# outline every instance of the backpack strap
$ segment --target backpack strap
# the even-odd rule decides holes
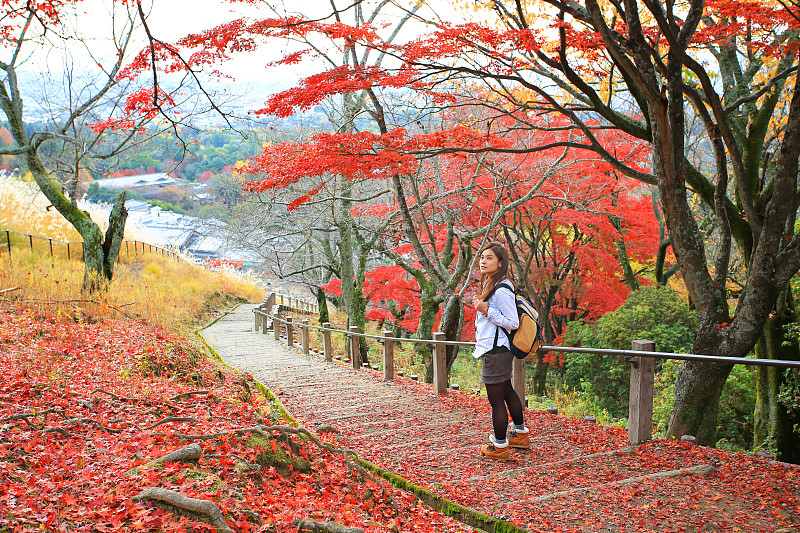
[[[483,301],[488,301],[494,294],[499,288],[505,288],[512,292],[512,294],[516,294],[512,287],[507,283],[501,282],[494,287],[486,297]],[[504,328],[499,327],[501,326],[496,326],[496,331],[494,339],[492,351],[496,350],[498,347],[499,331],[502,329],[507,338],[511,339],[511,333]]]
[[[494,294],[499,288],[505,288],[512,292],[513,294],[517,294],[509,284],[502,282],[498,284],[497,284],[483,300],[488,302],[488,301]]]

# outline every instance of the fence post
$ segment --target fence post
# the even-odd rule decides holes
[[[323,345],[324,357],[326,362],[332,362],[333,359],[333,355],[331,339],[331,333],[329,330],[330,326],[330,322],[326,322],[322,324],[323,329],[324,328],[322,332],[323,336]]]
[[[350,336],[351,348],[351,364],[352,368],[356,369],[360,367],[360,345],[359,338],[356,334],[360,333],[359,332],[358,326],[350,326],[349,330],[351,334]]]
[[[302,349],[304,354],[307,355],[309,354],[309,346],[310,342],[309,335],[309,326],[308,328],[309,323],[308,319],[301,319],[301,329]]]
[[[385,381],[393,380],[394,374],[394,352],[393,329],[387,329],[382,331],[385,338],[383,344],[383,366],[384,368],[383,377]]]
[[[68,261],[71,260],[70,253],[70,242],[68,241],[66,242],[67,248],[67,255]]]
[[[51,258],[53,258],[53,248],[52,239],[50,238],[48,239],[49,243],[49,246]]]
[[[630,445],[635,446],[650,439],[652,435],[653,399],[654,385],[654,358],[648,357],[633,357],[629,359],[631,366],[629,410],[628,431],[628,440]],[[633,340],[632,345],[632,351],[655,351],[655,342],[648,340]]]
[[[258,332],[259,328],[260,318],[260,313],[259,315],[260,308],[256,308],[254,312],[254,332]]]
[[[29,234],[28,237],[29,235],[30,248],[32,252],[33,250],[33,242],[32,238],[33,236]]]
[[[264,314],[260,315],[262,316],[262,334],[266,335],[268,331],[268,315],[267,317],[268,310],[264,308]]]
[[[433,378],[434,394],[438,395],[446,392],[448,379],[447,375],[446,358],[447,345],[438,343],[434,345]],[[445,334],[441,332],[435,332],[433,336],[435,341],[445,341]]]
[[[525,407],[526,395],[526,380],[525,359],[521,359],[514,357],[512,365],[512,386],[520,400],[523,407]]]
[[[281,323],[278,319],[278,318],[277,314],[273,319],[274,340],[276,341],[280,341],[280,337]]]
[[[286,316],[287,339],[287,347],[293,347],[294,341],[293,320],[291,316]]]
[[[6,230],[7,245],[9,253],[9,256],[11,256],[11,252],[12,248],[10,240],[10,231],[8,230]]]

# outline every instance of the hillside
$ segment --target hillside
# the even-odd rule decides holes
[[[465,526],[419,505],[416,498],[363,471],[335,446],[290,427],[249,376],[216,365],[181,337],[143,321],[61,316],[21,303],[4,302],[0,307],[0,369],[5,378],[0,386],[0,529],[18,532],[51,531],[209,531],[213,522],[217,531],[299,531],[294,520],[333,521],[371,531],[469,531]],[[183,449],[183,459],[164,457]]]

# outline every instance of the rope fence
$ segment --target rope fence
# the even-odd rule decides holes
[[[21,233],[5,229],[0,229],[0,253],[13,254],[12,250],[16,248],[25,248],[35,252],[49,253],[51,258],[61,257],[68,260],[77,259],[84,261],[83,241],[67,241],[29,234]],[[162,255],[177,260],[186,260],[183,256],[170,249],[134,240],[124,240],[120,252],[120,256],[124,253],[129,257],[147,253]]]
[[[317,314],[318,310],[317,304],[272,293],[254,311],[254,330],[266,334],[272,329],[275,341],[285,340],[287,347],[293,347],[298,339],[304,354],[322,355],[327,363],[340,362],[357,369],[361,366],[377,370],[381,368],[364,362],[360,365],[360,338],[376,341],[383,345],[383,380],[393,380],[396,375],[404,376],[403,372],[394,370],[394,347],[396,343],[424,344],[433,347],[433,393],[437,395],[446,393],[448,389],[448,379],[446,361],[446,346],[474,347],[475,342],[447,341],[443,332],[435,332],[432,339],[415,339],[394,337],[391,330],[383,330],[383,335],[360,333],[357,326],[351,326],[349,330],[335,329],[327,322],[319,326],[310,324],[308,318],[303,318],[297,323],[290,314],[281,318],[281,313],[295,313],[305,315]],[[800,369],[800,361],[777,360],[663,352],[655,352],[655,342],[648,340],[633,340],[631,350],[586,348],[565,346],[542,346],[539,353],[555,352],[621,356],[631,365],[628,428],[628,440],[631,445],[637,445],[652,438],[655,359],[667,359],[702,362],[712,364],[743,365]],[[514,358],[512,384],[524,405],[526,401],[525,372],[526,360]],[[332,334],[342,335],[345,349],[343,354],[334,354]],[[322,351],[311,348],[311,332],[316,332],[321,339]]]

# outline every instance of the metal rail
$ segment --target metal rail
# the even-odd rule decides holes
[[[382,343],[388,340],[396,342],[403,342],[434,345],[438,344],[458,346],[471,347],[475,345],[475,342],[455,341],[439,341],[431,339],[415,339],[396,337],[388,337],[363,333],[359,333],[343,330],[308,324],[301,326],[320,331],[326,331],[336,333],[341,333],[347,336],[363,337],[369,339],[374,339]],[[274,315],[265,312],[259,309],[254,309],[256,314],[270,318],[286,325],[289,321]],[[301,323],[290,321],[294,325],[300,327]]]
[[[634,357],[643,357],[657,359],[668,359],[726,364],[788,368],[800,368],[800,361],[779,360],[709,355],[613,349],[588,348],[564,346],[541,346],[540,353],[554,352],[561,353],[581,353],[601,355],[617,355],[625,358]],[[411,339],[359,333],[308,324],[302,326],[319,331],[327,331],[352,336],[374,339],[382,343],[387,340],[420,344],[433,345],[439,344],[466,347],[475,346],[474,342],[425,339]],[[284,319],[270,314],[260,309],[254,309],[255,313],[278,321],[284,324],[289,322]],[[291,323],[300,326],[295,321]]]

